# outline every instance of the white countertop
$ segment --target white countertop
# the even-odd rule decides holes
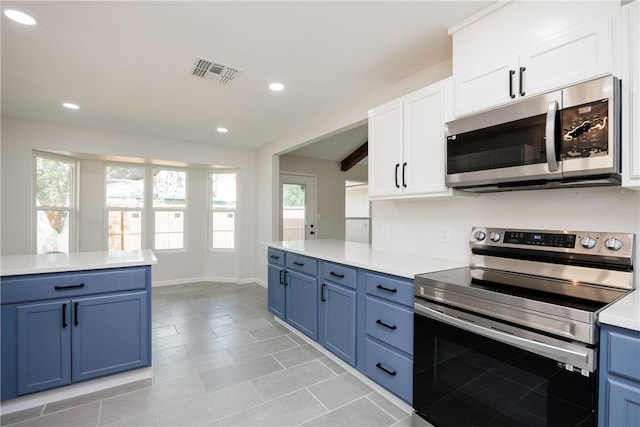
[[[76,271],[147,265],[157,264],[157,259],[151,249],[126,251],[61,253],[34,255],[27,255],[5,256],[0,257],[0,276],[9,276],[57,272]]]
[[[270,247],[275,248],[324,260],[412,279],[418,274],[467,266],[469,264],[414,255],[372,249],[368,244],[335,240],[326,240],[277,241],[266,243]]]
[[[600,312],[598,319],[601,324],[606,324],[626,328],[631,330],[640,331],[640,291],[635,290],[626,296]]]

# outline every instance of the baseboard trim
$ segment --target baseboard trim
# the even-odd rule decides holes
[[[224,277],[204,276],[206,277],[194,277],[188,278],[157,281],[153,281],[152,287],[158,287],[201,282],[207,282],[231,284],[245,284],[256,283],[266,288],[266,283],[258,278],[247,278],[243,279]]]
[[[0,409],[0,414],[4,415],[59,401],[77,397],[83,395],[131,383],[137,381],[153,378],[153,367],[146,367],[89,381],[83,382],[19,397],[1,402]]]

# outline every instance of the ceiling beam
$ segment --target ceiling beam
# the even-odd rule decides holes
[[[362,160],[368,156],[368,141],[355,150],[341,162],[341,171],[347,171],[350,169]]]

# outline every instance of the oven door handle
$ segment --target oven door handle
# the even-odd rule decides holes
[[[558,347],[540,342],[527,339],[496,330],[477,325],[468,321],[462,320],[437,311],[414,302],[414,310],[416,313],[467,331],[530,351],[553,359],[562,358],[569,360],[575,360],[582,363],[589,362],[587,354]]]

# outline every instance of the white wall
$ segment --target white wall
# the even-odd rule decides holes
[[[2,204],[1,209],[1,255],[32,254],[31,196],[32,192],[32,153],[34,149],[67,153],[81,153],[95,159],[82,161],[80,171],[80,210],[79,251],[105,250],[103,156],[116,156],[200,166],[225,165],[239,167],[238,207],[236,251],[207,251],[207,169],[199,168],[191,169],[188,185],[189,208],[187,220],[187,251],[155,253],[159,261],[153,269],[153,283],[172,283],[204,279],[232,281],[246,281],[255,279],[255,188],[256,176],[255,151],[93,129],[59,125],[2,117],[1,173]]]
[[[373,201],[373,213],[374,223],[372,241],[373,247],[389,250],[467,262],[470,256],[468,243],[471,228],[475,226],[587,231],[600,231],[634,233],[640,237],[640,193],[618,187],[600,187],[594,188],[523,191],[485,194],[472,197],[447,200],[405,201]],[[441,242],[442,228],[449,229],[450,243]],[[382,232],[383,227],[388,227],[389,237],[385,238]],[[636,251],[636,266],[640,264],[640,251]]]

